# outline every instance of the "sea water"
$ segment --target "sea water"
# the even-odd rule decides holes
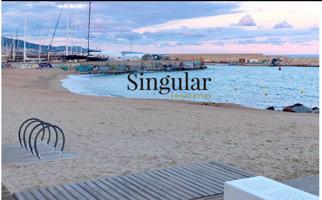
[[[190,77],[205,78],[210,77],[212,81],[208,83],[208,91],[171,91],[168,95],[163,95],[156,91],[136,90],[134,91],[128,90],[129,81],[128,80],[128,74],[112,75],[70,75],[62,81],[62,85],[71,92],[84,95],[113,96],[131,98],[173,99],[174,100],[185,100],[203,102],[228,103],[232,103],[250,107],[263,109],[272,106],[280,110],[285,106],[301,103],[310,107],[315,107],[319,106],[319,68],[313,67],[282,67],[281,71],[276,67],[254,66],[240,66],[208,65],[208,68],[204,70],[198,70],[188,71]],[[178,71],[168,72],[147,72],[143,74],[149,77],[153,77],[160,79],[169,75],[172,77],[183,77],[184,71]]]

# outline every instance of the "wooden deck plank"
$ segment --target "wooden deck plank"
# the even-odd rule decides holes
[[[205,174],[197,173],[193,170],[188,169],[183,167],[180,168],[176,170],[179,172],[177,173],[188,174],[199,179],[200,179],[201,182],[208,186],[212,189],[216,189],[216,192],[218,192],[222,191],[223,188],[220,185],[219,187],[220,182],[216,181],[214,181],[208,176],[203,175]]]
[[[118,200],[124,200],[125,198],[116,192],[111,188],[104,184],[103,182],[98,179],[98,180],[93,181],[91,182],[98,186],[111,196]]]
[[[233,171],[232,171],[228,168],[221,167],[217,165],[210,165],[204,164],[199,166],[204,169],[210,171],[208,172],[212,172],[216,171],[217,173],[222,175],[226,177],[229,177],[233,179],[239,178],[241,177],[245,177],[245,176],[237,172]]]
[[[105,200],[107,198],[103,196],[98,192],[97,192],[90,187],[86,184],[84,183],[86,182],[80,182],[76,184],[78,185],[84,190],[92,196],[96,198],[95,199],[101,200]]]
[[[203,169],[201,169],[196,166],[192,167],[194,168],[189,168],[183,167],[183,168],[200,176],[208,179],[213,182],[213,183],[221,188],[223,186],[223,182],[226,180],[222,178],[227,178],[217,173],[210,173],[206,171]]]
[[[45,189],[47,188],[40,188],[38,189],[37,189],[46,199],[51,200],[57,200],[59,199],[55,198],[55,196],[54,196]]]
[[[227,181],[241,178],[250,177],[249,173],[234,168],[230,166],[215,162],[211,162],[203,164],[195,164],[187,166],[182,166],[158,170],[152,170],[147,172],[135,173],[123,176],[111,177],[104,177],[94,180],[48,187],[15,193],[15,197],[19,200],[32,200],[37,199],[60,200],[64,199],[69,200],[106,200],[175,200],[210,199],[220,196],[223,192],[224,182]]]
[[[222,191],[217,188],[216,188],[214,184],[213,184],[208,180],[196,175],[184,170],[185,169],[182,168],[178,169],[171,169],[171,171],[176,173],[180,176],[185,177],[190,180],[194,182],[197,186],[198,185],[206,190],[211,193],[217,193]]]
[[[117,196],[117,199],[124,200],[130,200],[125,196],[127,195],[124,195],[122,190],[121,190],[116,187],[115,187],[108,182],[103,178],[99,178],[98,180],[109,189],[110,192],[114,192],[112,193]]]
[[[15,199],[22,200],[27,200],[27,198],[25,198],[24,194],[23,196],[23,192],[16,192],[18,193],[14,193],[13,195]]]
[[[95,195],[93,195],[89,193],[85,190],[77,183],[71,183],[73,184],[68,184],[77,191],[84,197],[89,200],[94,199],[96,199]]]
[[[173,177],[170,173],[170,175],[164,172],[163,173],[160,169],[160,171],[155,171],[151,172],[170,180],[171,181],[177,184],[189,189],[191,191],[199,195],[199,196],[208,195],[194,187],[194,185],[189,184],[191,183],[186,183],[186,181],[178,179],[177,177]]]
[[[171,196],[168,194],[166,194],[161,190],[148,182],[146,182],[137,177],[133,175],[129,175],[128,178],[147,188],[150,190],[152,190],[157,197],[162,200],[163,199],[168,199],[170,198],[171,200]]]
[[[220,171],[215,168],[209,168],[206,166],[198,165],[193,168],[197,171],[201,171],[200,172],[212,177],[213,177],[217,180],[222,182],[225,181],[229,180],[233,180],[240,177],[240,176],[233,175],[229,175],[228,171],[225,171],[224,169]]]
[[[191,197],[191,195],[186,193],[187,192],[181,191],[181,190],[177,188],[172,185],[169,184],[172,182],[165,183],[159,179],[156,178],[152,175],[148,173],[143,173],[145,174],[141,174],[141,176],[144,176],[147,180],[152,182],[158,184],[163,187],[169,191],[173,192],[178,198],[183,199],[181,198],[186,199]]]
[[[166,183],[176,185],[173,187],[179,187],[181,191],[182,190],[184,191],[188,194],[191,194],[191,196],[198,196],[202,195],[199,191],[195,191],[195,188],[192,188],[188,185],[184,183],[178,181],[174,179],[169,178],[169,176],[167,176],[159,172],[153,171],[151,171],[147,173],[150,173],[152,177],[153,176],[162,180]]]
[[[134,176],[143,181],[148,183],[152,186],[158,189],[163,196],[167,196],[168,199],[175,199],[179,200],[182,199],[182,196],[176,193],[171,190],[170,190],[166,187],[163,186],[163,185],[151,180],[152,179],[147,178],[144,174],[139,174],[141,175],[134,175]]]
[[[204,192],[207,195],[211,195],[212,193],[210,189],[202,183],[201,183],[199,179],[190,176],[182,175],[180,174],[175,172],[174,170],[170,169],[165,169],[164,171],[168,173],[168,174],[172,174],[173,176],[177,177],[182,180],[186,181],[186,182],[191,184],[192,185],[197,189]]]
[[[184,194],[188,196],[189,198],[194,197],[200,196],[199,195],[186,188],[183,186],[177,184],[172,181],[171,181],[168,179],[166,179],[161,176],[159,176],[155,174],[150,172],[146,172],[149,176],[154,178],[160,181],[161,182],[162,182],[170,187],[174,188],[178,191],[182,191],[182,194]]]
[[[31,192],[30,191],[26,191],[24,194],[24,195],[27,200],[32,200],[36,198],[31,194]]]
[[[84,183],[90,187],[93,191],[93,192],[97,192],[98,193],[102,196],[108,199],[113,200],[117,200],[116,198],[107,192],[102,188],[97,185],[92,181],[85,181]]]
[[[131,178],[127,176],[122,176],[124,177],[119,177],[129,182],[134,185],[145,193],[149,195],[155,199],[161,200],[165,197],[160,197],[160,195],[154,191],[154,190],[147,187],[143,185],[142,185],[136,181]]]
[[[60,192],[53,187],[50,187],[46,188],[48,191],[49,192],[54,196],[59,199],[69,199],[74,200],[75,198],[63,195],[65,194],[61,192]]]
[[[61,186],[66,190],[70,192],[76,199],[83,200],[88,200],[84,197],[76,190],[68,184]]]
[[[121,184],[125,185],[135,192],[142,196],[145,199],[149,200],[153,200],[156,199],[149,194],[143,191],[138,187],[130,182],[125,180],[120,177],[113,177],[114,180],[119,182]]]
[[[205,165],[214,166],[219,166],[225,169],[227,169],[234,172],[239,174],[242,175],[250,176],[254,176],[254,174],[252,174],[243,170],[237,168],[231,165],[225,164],[220,162],[214,161],[210,161],[212,162],[204,163]]]
[[[64,187],[60,186],[53,186],[52,188],[59,192],[65,197],[67,198],[65,199],[73,200],[77,200],[77,198],[73,195],[72,195],[70,191],[66,190]],[[49,188],[51,188],[50,186]]]
[[[105,184],[114,190],[115,190],[122,196],[126,199],[129,200],[137,200],[140,199],[136,196],[138,195],[132,196],[131,195],[132,191],[128,191],[130,190],[126,187],[121,186],[119,183],[115,183],[111,178],[104,178]]]
[[[212,166],[204,165],[199,166],[201,167],[205,170],[207,170],[211,173],[217,173],[230,178],[230,180],[239,179],[237,178],[247,177],[247,176],[240,174],[225,168],[220,168],[217,166]],[[224,179],[225,181],[225,178]]]
[[[130,199],[139,200],[145,200],[147,199],[143,196],[134,191],[133,190],[131,187],[128,187],[128,184],[125,184],[121,183],[113,178],[107,178],[109,179],[105,179],[109,182],[120,189],[124,191],[124,193],[126,193],[128,198]]]
[[[38,199],[47,199],[45,198],[47,197],[42,194],[37,190],[32,190],[34,191],[30,191],[34,197],[36,197]]]

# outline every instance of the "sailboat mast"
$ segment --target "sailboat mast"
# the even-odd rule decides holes
[[[87,55],[89,56],[90,49],[89,48],[90,33],[90,25],[91,11],[91,1],[89,1],[89,8],[88,23],[88,31],[87,46]]]
[[[41,39],[39,44],[38,48],[39,46],[38,53],[38,61],[41,62]],[[39,38],[41,38],[41,32],[39,29]]]
[[[66,30],[67,28],[66,32],[67,30],[66,45],[66,50],[65,50],[66,52],[65,53],[67,57],[69,54],[69,49],[68,51],[69,45],[69,33],[70,19],[70,3],[68,3],[68,11],[67,16],[68,14],[67,19],[67,21]]]
[[[11,43],[9,53],[10,58],[13,58],[13,54],[14,44],[14,32],[11,37]]]
[[[23,62],[26,62],[26,40],[27,26],[27,17],[25,16],[24,31],[24,43],[23,58]]]
[[[63,9],[63,5],[60,10],[60,12],[55,26],[54,31],[49,44],[48,46],[47,55],[47,61],[49,61],[50,55],[50,49],[54,38],[56,33],[57,28],[61,15]],[[64,3],[63,4],[64,6]]]
[[[16,60],[16,54],[18,46],[17,48],[17,42],[18,28],[16,30],[15,40],[14,38],[13,52],[13,60]]]

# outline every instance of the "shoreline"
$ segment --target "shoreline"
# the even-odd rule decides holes
[[[318,65],[305,65],[307,64],[299,65],[276,65],[260,64],[237,64],[221,63],[205,63],[206,67],[207,65],[224,66],[236,66],[236,65],[244,67],[251,67],[255,66],[266,67],[277,67],[279,66],[288,68],[286,67],[305,67],[310,68],[308,67],[317,68],[321,67]]]
[[[225,104],[215,105],[205,105],[174,100],[131,99],[116,97],[107,97],[79,95],[70,92],[62,87],[60,80],[71,72],[55,69],[2,69],[3,110],[2,129],[2,144],[17,144],[17,129],[22,121],[32,116],[54,123],[62,127],[66,135],[66,150],[78,154],[77,158],[64,160],[22,165],[2,165],[2,174],[3,182],[11,192],[42,186],[48,186],[128,173],[210,161],[219,161],[232,164],[241,169],[278,180],[282,180],[305,176],[318,174],[318,143],[319,115],[307,113],[298,113],[274,112]]]
[[[131,98],[123,96],[103,95],[91,95],[75,93],[62,86],[62,81],[67,78],[68,75],[89,75],[87,74],[80,74],[73,72],[69,71],[65,71],[65,73],[60,75],[56,80],[52,80],[54,85],[57,81],[58,79],[59,85],[56,85],[57,88],[60,88],[61,91],[64,91],[74,95],[81,96],[97,97],[102,98],[109,98],[122,99],[126,100],[126,99],[130,100],[132,99],[138,101],[144,100],[149,101],[163,101],[176,103],[189,104],[196,105],[209,106],[218,107],[231,108],[244,109],[249,110],[247,109],[254,110],[263,110],[268,111],[270,110],[256,108],[244,106],[239,104],[229,103],[225,103],[205,102],[201,102],[186,100],[167,99],[149,98]],[[100,74],[91,74],[94,75],[102,75]],[[276,110],[274,111],[278,111],[280,110]]]
[[[208,106],[223,107],[230,108],[228,107],[244,109],[249,109],[264,110],[271,111],[286,112],[282,109],[291,106],[295,103],[291,104],[287,104],[280,106],[274,105],[270,105],[266,107],[254,107],[240,104],[236,103],[210,102],[212,101],[201,101],[181,98],[168,98],[146,97],[141,97],[143,98],[135,97],[131,97],[119,95],[109,95],[105,94],[97,95],[99,94],[94,94],[94,92],[86,94],[87,93],[78,92],[74,92],[64,87],[62,82],[66,79],[68,79],[68,75],[80,76],[85,75],[100,76],[104,76],[104,74],[81,74],[73,72],[68,72],[68,74],[64,76],[63,77],[60,81],[60,86],[65,90],[75,95],[103,97],[115,98],[126,99],[144,100],[165,101],[175,102],[179,103],[192,104]],[[276,108],[274,109],[276,110],[268,110],[270,109],[267,109],[272,107]],[[297,103],[301,104],[303,102],[297,102]],[[114,76],[109,74],[108,76]],[[312,106],[314,107],[318,107],[318,105],[316,106]],[[159,73],[157,72],[151,72],[154,73]],[[305,103],[304,106],[306,106]],[[250,66],[245,66],[248,67]],[[296,113],[298,112],[293,112]]]

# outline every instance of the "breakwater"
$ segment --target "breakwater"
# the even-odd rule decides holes
[[[253,54],[170,54],[169,56],[171,60],[186,60],[203,59],[205,63],[214,64],[220,64],[224,63],[229,64],[245,65],[266,66],[276,65],[285,66],[300,66],[307,67],[305,66],[313,67],[311,66],[318,67],[319,65],[319,57],[306,56],[296,57],[289,56],[283,55],[275,55]]]

